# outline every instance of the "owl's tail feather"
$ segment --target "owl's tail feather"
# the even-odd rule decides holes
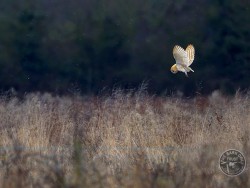
[[[194,72],[194,70],[189,67],[186,67],[186,70],[189,72],[190,71]]]

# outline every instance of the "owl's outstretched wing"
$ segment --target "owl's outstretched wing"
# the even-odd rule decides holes
[[[187,52],[182,48],[180,46],[176,45],[173,49],[173,55],[176,61],[176,64],[179,65],[186,65],[189,60]]]
[[[193,63],[195,55],[195,51],[194,46],[190,44],[190,45],[187,46],[186,51],[188,57],[187,66],[189,66]]]

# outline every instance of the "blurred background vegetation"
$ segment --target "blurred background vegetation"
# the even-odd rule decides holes
[[[62,94],[74,90],[78,90],[85,94],[94,94],[105,88],[119,87],[124,88],[135,88],[143,82],[147,82],[149,92],[160,94],[173,93],[179,90],[186,95],[194,95],[196,91],[207,94],[214,90],[219,89],[229,94],[239,89],[248,89],[250,80],[250,0],[237,1],[233,0],[180,0],[176,1],[164,0],[76,0],[72,1],[64,0],[25,0],[13,1],[1,0],[0,5],[0,88],[2,92],[13,88],[20,93],[34,91],[47,91]],[[178,44],[185,48],[190,42],[196,47],[196,57],[192,67],[195,71],[187,79],[183,73],[173,75],[170,71],[171,65],[175,63],[172,53],[173,46]]]

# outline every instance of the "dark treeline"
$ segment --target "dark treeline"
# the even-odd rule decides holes
[[[95,93],[106,87],[111,88],[115,86],[125,88],[135,88],[144,81],[148,82],[148,90],[158,94],[180,90],[189,96],[198,91],[206,94],[216,89],[220,89],[227,93],[232,93],[238,89],[248,89],[250,80],[250,0],[237,1],[233,0],[181,0],[177,1],[159,0],[76,0],[72,1],[64,0],[25,0],[13,1],[1,0],[0,6],[0,89],[4,91],[13,88],[19,92],[40,91],[45,91],[61,93],[67,92],[72,88],[77,88],[83,93]],[[174,75],[169,71],[171,66],[175,62],[171,51],[176,43],[185,47],[191,42],[196,48],[196,55],[194,63],[191,67],[195,70],[187,79],[183,73]]]

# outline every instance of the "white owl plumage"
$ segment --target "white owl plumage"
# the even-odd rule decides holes
[[[181,47],[177,45],[173,48],[173,55],[175,59],[176,63],[171,68],[171,72],[175,74],[176,73],[179,71],[184,72],[187,77],[189,77],[188,76],[187,72],[191,72],[189,71],[195,72],[189,66],[193,63],[195,55],[195,51],[194,46],[190,44],[190,45],[187,46],[186,50],[185,50]]]

